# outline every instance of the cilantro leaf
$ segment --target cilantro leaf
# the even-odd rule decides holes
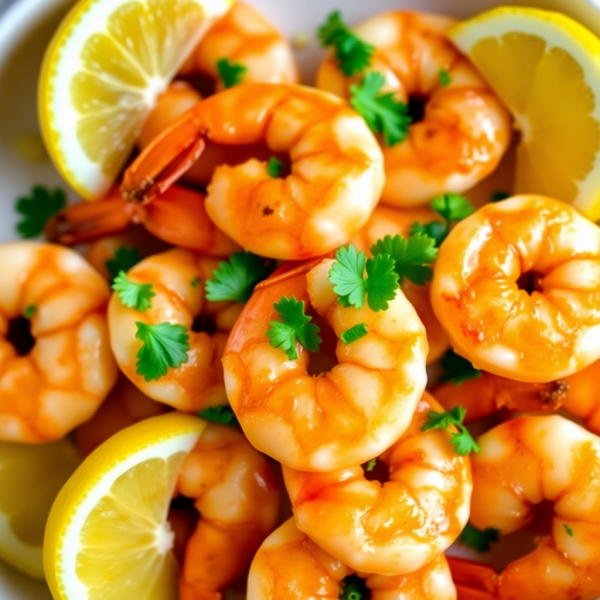
[[[275,157],[271,157],[268,162],[267,167],[267,172],[270,177],[275,178],[279,177],[283,169],[283,163],[276,158]]]
[[[461,406],[457,406],[449,411],[441,413],[433,411],[428,412],[427,416],[427,420],[420,428],[424,431],[435,429],[447,430],[450,426],[455,426],[460,432],[451,432],[451,443],[454,447],[455,452],[461,456],[471,453],[478,453],[480,448],[464,425],[463,421],[467,411]]]
[[[130,308],[135,308],[138,312],[143,312],[152,307],[152,298],[156,296],[151,283],[142,284],[131,281],[122,270],[114,280],[112,285],[112,289],[117,292],[120,300],[123,305]]]
[[[219,262],[218,269],[213,272],[213,279],[207,280],[205,286],[207,299],[211,301],[232,301],[244,303],[250,298],[257,283],[265,279],[270,275],[274,268],[272,261],[268,261],[250,252],[241,251],[232,255],[228,262]]]
[[[221,58],[216,62],[216,66],[219,78],[220,78],[226,88],[231,88],[241,83],[247,71],[247,67],[240,63],[231,63],[228,58]]]
[[[367,335],[368,335],[368,331],[364,323],[360,323],[343,332],[340,337],[343,342],[348,345],[358,340]]]
[[[439,70],[438,77],[439,82],[442,87],[447,87],[451,82],[451,78],[449,72],[445,69],[443,68]]]
[[[467,547],[475,550],[481,553],[489,551],[493,542],[497,542],[499,538],[499,530],[492,528],[488,528],[481,531],[468,523],[458,537],[458,542]]]
[[[367,260],[366,264],[367,278],[366,282],[367,300],[370,309],[376,312],[388,310],[389,302],[395,298],[399,283],[398,273],[397,275],[395,261],[387,254],[381,254]]]
[[[385,93],[379,92],[385,81],[384,75],[377,72],[368,72],[364,78],[360,86],[354,84],[350,86],[351,98],[350,102],[354,108],[365,120],[370,129],[375,133],[382,133],[387,146],[391,147],[405,140],[408,135],[409,127],[412,120],[408,112],[407,104],[397,101],[394,97],[393,92]]]
[[[429,236],[435,240],[435,244],[438,248],[448,235],[447,224],[437,221],[432,221],[426,224],[422,224],[418,222],[413,223],[410,230],[411,235],[420,234]]]
[[[416,233],[408,239],[399,235],[392,236],[388,235],[378,241],[372,246],[371,251],[375,257],[388,254],[394,261],[396,273],[400,282],[405,278],[417,285],[423,285],[432,278],[432,269],[429,265],[434,262],[437,256],[437,250],[434,239],[421,233]]]
[[[363,41],[343,22],[340,11],[334,11],[328,15],[326,22],[318,29],[318,37],[323,47],[332,46],[334,50],[335,57],[338,62],[340,70],[348,77],[363,71],[370,63],[375,47]]]
[[[366,467],[366,471],[369,472],[373,471],[377,463],[377,458],[373,458],[368,462]]]
[[[565,530],[570,537],[573,537],[573,532],[572,528],[568,525],[567,524],[563,524],[563,526]]]
[[[322,340],[318,335],[320,328],[311,322],[312,317],[305,314],[305,306],[304,301],[299,301],[294,297],[288,298],[283,296],[279,302],[274,304],[275,309],[282,321],[270,321],[271,328],[267,331],[271,346],[277,348],[281,347],[291,360],[296,360],[298,356],[296,349],[296,340],[309,351],[316,352]]]
[[[137,327],[136,338],[142,341],[143,345],[137,354],[136,373],[141,376],[147,381],[158,380],[167,373],[169,367],[176,368],[183,364],[188,362],[189,358],[187,353],[190,348],[188,331],[184,326],[165,323],[150,325],[140,322],[136,322]]]
[[[476,209],[470,201],[460,194],[452,192],[437,197],[432,200],[430,204],[431,208],[440,214],[448,223],[460,221],[474,213]]]
[[[512,193],[502,190],[495,190],[491,195],[490,201],[493,203],[499,202],[510,197],[511,197]]]
[[[440,364],[444,372],[441,377],[441,382],[451,382],[455,385],[459,385],[463,382],[472,379],[476,379],[482,376],[482,371],[474,368],[470,361],[457,354],[452,349],[445,353],[440,362]]]
[[[115,252],[114,257],[105,261],[105,266],[112,280],[113,280],[118,276],[121,271],[126,272],[141,261],[142,257],[136,247],[132,247],[128,248],[124,246],[119,246]]]
[[[17,223],[16,228],[17,233],[24,239],[34,238],[42,234],[49,219],[61,210],[66,207],[66,192],[58,188],[52,191],[45,187],[41,186],[33,186],[29,196],[24,196],[17,199],[14,207],[16,212],[24,217]]]
[[[23,316],[27,319],[31,319],[35,313],[36,309],[36,306],[32,304],[33,305],[28,305],[25,309],[23,313]]]
[[[230,405],[221,405],[209,407],[199,412],[200,417],[208,421],[220,424],[234,426],[240,425],[237,418]]]

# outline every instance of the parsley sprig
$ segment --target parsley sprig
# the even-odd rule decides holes
[[[394,260],[396,273],[400,284],[405,278],[417,285],[423,285],[431,279],[433,271],[430,265],[437,259],[437,250],[434,239],[424,234],[416,233],[408,239],[399,235],[392,236],[388,235],[378,241],[372,246],[371,251],[374,256],[383,255],[388,255]]]
[[[27,239],[38,237],[42,234],[49,219],[61,210],[66,206],[66,194],[63,190],[58,188],[53,190],[38,185],[31,188],[30,196],[24,196],[17,199],[15,203],[15,211],[23,216],[16,226],[16,230],[20,237]]]
[[[272,178],[277,178],[281,175],[284,166],[282,162],[275,157],[271,157],[267,164],[267,171],[268,175]]]
[[[471,435],[463,423],[467,411],[461,406],[457,406],[449,411],[441,413],[433,411],[428,412],[427,417],[427,421],[422,425],[421,430],[426,431],[437,429],[447,430],[450,426],[454,426],[459,429],[459,432],[451,432],[451,443],[454,447],[456,453],[461,456],[471,453],[478,453],[480,448]]]
[[[408,111],[408,105],[395,99],[393,92],[384,93],[380,91],[385,82],[384,76],[377,72],[368,72],[359,86],[354,84],[350,86],[351,97],[350,102],[354,108],[365,120],[370,129],[375,133],[382,133],[386,146],[391,147],[404,141],[408,135],[409,127],[412,121]]]
[[[213,279],[209,279],[205,285],[207,299],[211,301],[232,301],[244,303],[250,298],[257,283],[265,279],[270,275],[274,268],[273,262],[264,259],[250,252],[239,252],[232,255],[228,261],[219,262],[218,269],[213,272]]]
[[[228,58],[222,58],[217,61],[216,66],[219,78],[220,78],[226,88],[231,88],[241,83],[247,71],[247,67],[240,63],[231,63]]]
[[[112,289],[116,291],[121,302],[125,307],[133,308],[142,313],[152,307],[152,298],[156,296],[151,283],[142,284],[131,281],[127,276],[125,272],[120,271],[112,285]]]
[[[157,380],[167,374],[169,367],[176,368],[183,364],[188,362],[189,358],[187,353],[190,349],[188,330],[184,326],[167,323],[152,325],[141,322],[136,322],[137,329],[136,338],[142,341],[143,345],[137,354],[136,372],[147,381]]]
[[[481,553],[489,551],[492,543],[497,542],[499,538],[499,530],[492,528],[488,528],[484,530],[480,530],[468,523],[458,537],[458,542],[467,547],[475,550]]]
[[[366,325],[363,323],[358,323],[341,334],[340,339],[347,345],[352,343],[368,335],[368,331]]]
[[[442,383],[450,382],[455,385],[459,385],[465,381],[472,379],[476,379],[482,376],[482,371],[474,368],[470,361],[457,354],[452,349],[445,353],[440,362],[443,373],[440,379]]]
[[[446,87],[452,82],[451,77],[447,69],[443,68],[439,70],[438,76],[438,80],[440,84],[440,86],[445,87]]]
[[[387,310],[390,301],[395,297],[398,286],[398,276],[395,271],[395,263],[389,254],[380,254],[367,260],[364,251],[360,251],[351,243],[348,247],[340,247],[336,253],[335,260],[329,272],[329,279],[334,285],[334,291],[338,296],[340,303],[345,306],[363,307],[366,295],[369,308],[374,311]]]
[[[372,472],[377,464],[377,458],[374,458],[369,461],[368,462],[365,469],[368,472]]]
[[[23,316],[27,319],[31,319],[35,313],[37,309],[36,305],[31,304],[26,307],[23,313]]]
[[[296,341],[300,343],[304,348],[312,352],[316,352],[322,340],[318,334],[321,329],[312,322],[312,317],[305,314],[305,306],[304,301],[299,301],[294,297],[288,298],[283,296],[278,303],[274,303],[274,308],[282,321],[270,321],[270,328],[267,332],[271,346],[282,349],[288,356],[289,360],[296,360],[298,356],[296,348]]]
[[[563,523],[563,526],[567,534],[571,537],[573,537],[573,532],[572,528],[568,525]]]
[[[370,63],[375,47],[363,41],[353,32],[348,27],[344,22],[339,11],[334,11],[328,15],[326,22],[318,29],[318,36],[322,46],[325,47],[330,46],[334,48],[334,54],[340,69],[344,74],[349,77],[363,71]]]
[[[120,272],[127,272],[142,260],[139,250],[135,247],[129,247],[121,246],[117,248],[113,257],[105,261],[105,266],[112,280],[113,280],[118,276]]]
[[[199,412],[200,417],[208,421],[220,424],[234,426],[238,426],[239,423],[233,409],[228,405],[219,405],[215,406],[209,407]]]

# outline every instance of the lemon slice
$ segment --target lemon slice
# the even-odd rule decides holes
[[[455,27],[450,33],[450,38],[461,51],[469,57],[514,116],[516,128],[522,133],[517,153],[516,192],[544,194],[568,202],[592,220],[600,219],[600,40],[580,24],[558,13],[526,8],[502,7],[484,13]]]
[[[143,421],[116,434],[93,452],[82,464],[61,490],[50,513],[44,543],[44,564],[49,586],[55,600],[148,600],[171,600],[178,597],[177,587],[178,567],[172,552],[173,534],[167,522],[167,514],[179,471],[186,456],[195,445],[207,422],[192,416],[174,412]]]
[[[120,172],[136,141],[145,118],[154,105],[157,97],[174,77],[213,20],[227,11],[233,0],[80,0],[64,19],[47,49],[40,77],[39,90],[39,112],[44,140],[54,163],[65,179],[79,194],[88,199],[99,198],[107,192]]]
[[[42,547],[46,522],[52,505],[60,489],[75,470],[81,461],[77,449],[67,440],[40,445],[34,445],[0,442],[0,559],[31,576],[43,579]]]

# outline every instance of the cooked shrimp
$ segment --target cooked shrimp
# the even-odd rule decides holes
[[[340,598],[370,598],[374,600],[456,600],[456,592],[445,557],[441,554],[426,566],[413,573],[393,577],[358,573],[313,543],[306,535],[298,530],[292,518],[282,525],[265,540],[253,560],[248,579],[247,600],[311,600],[317,598],[324,600],[336,600]],[[356,591],[354,597],[344,593],[354,582]]]
[[[375,209],[365,226],[355,235],[350,240],[358,249],[370,254],[370,249],[376,241],[388,235],[400,235],[406,237],[410,236],[410,228],[415,222],[426,223],[440,219],[440,215],[428,207],[421,207],[403,210],[379,205]],[[418,286],[405,279],[401,285],[404,294],[414,307],[426,330],[429,349],[427,360],[428,364],[435,362],[449,349],[450,345],[448,338],[436,317],[431,306],[429,284]]]
[[[151,284],[156,295],[152,300],[152,308],[143,312],[125,306],[115,293],[109,304],[108,315],[111,345],[118,364],[125,375],[148,397],[187,412],[195,412],[209,406],[227,404],[221,362],[221,358],[228,334],[241,309],[242,304],[231,302],[214,303],[205,299],[204,285],[219,265],[216,259],[197,255],[182,249],[175,249],[150,257],[139,263],[128,272],[128,278],[137,283]],[[137,321],[151,326],[162,323],[178,324],[185,327],[189,336],[190,349],[187,353],[187,361],[176,368],[170,368],[167,374],[155,381],[148,381],[136,370],[136,358],[142,344],[136,337]],[[215,332],[194,331],[194,324],[201,316],[212,321]]]
[[[545,500],[552,502],[554,511],[549,535],[537,540],[537,549],[507,566],[500,575],[491,578],[488,570],[481,571],[493,585],[492,597],[502,599],[542,598],[549,600],[592,600],[600,594],[600,438],[562,417],[554,415],[541,417],[521,417],[501,424],[480,437],[481,452],[472,458],[473,478],[474,483],[470,521],[478,529],[494,528],[504,535],[522,528],[533,519],[533,506]],[[460,564],[455,568],[460,572]]]
[[[180,600],[217,600],[222,597],[219,591],[244,573],[256,551],[275,525],[279,514],[280,494],[279,484],[273,470],[265,457],[255,450],[239,431],[232,427],[208,424],[195,448],[187,457],[178,480],[177,488],[179,493],[195,500],[195,506],[201,516],[196,529],[188,543],[180,579]]]
[[[455,351],[471,361],[475,367],[518,381],[545,382],[560,379],[582,369],[600,358],[600,229],[564,203],[540,196],[523,195],[483,207],[457,225],[442,245],[435,265],[431,291],[433,309],[450,338]]]
[[[509,113],[467,59],[458,52],[446,37],[446,32],[457,22],[449,18],[425,13],[394,11],[377,15],[358,25],[354,30],[359,37],[376,48],[368,70],[382,73],[386,81],[386,91],[394,91],[398,100],[409,103],[413,118],[407,140],[392,147],[382,146],[385,161],[386,181],[382,196],[382,202],[404,207],[427,203],[434,196],[451,191],[460,192],[468,190],[496,168],[510,141],[511,123]],[[347,78],[339,69],[333,55],[329,55],[320,67],[317,77],[317,87],[347,98],[350,85],[357,82],[357,77]],[[442,72],[450,82],[441,82]]]
[[[451,433],[444,430],[421,431],[429,411],[444,412],[442,408],[429,394],[425,393],[406,432],[377,458],[390,471],[384,482],[368,480],[361,464],[325,473],[298,472],[284,466],[283,473],[298,528],[325,550],[357,571],[391,576],[414,572],[433,560],[454,542],[467,522],[472,489],[469,459],[458,455],[451,443]]]
[[[288,466],[307,471],[330,471],[366,461],[384,451],[407,429],[426,383],[425,360],[427,345],[424,329],[412,306],[399,290],[386,311],[374,312],[366,305],[361,309],[341,306],[327,277],[333,261],[327,259],[305,264],[274,276],[258,285],[232,331],[223,358],[227,395],[244,431],[255,447]],[[283,297],[294,297],[320,316],[321,332],[330,346],[330,353],[319,366],[319,355],[313,356],[298,343],[297,348],[298,360],[291,360],[282,349],[271,346],[267,333],[270,321],[279,319],[273,305]],[[339,338],[349,328],[362,322],[366,324],[368,335],[351,344],[345,345]]]
[[[223,165],[217,168],[208,189],[206,204],[207,212],[215,224],[244,248],[264,256],[287,259],[300,259],[324,254],[343,243],[366,222],[379,198],[384,179],[382,155],[377,143],[364,121],[341,100],[321,91],[291,85],[249,84],[235,87],[201,102],[149,145],[126,172],[123,185],[124,194],[131,200],[148,202],[171,186],[201,155],[207,138],[220,145],[245,145],[266,142],[272,153],[291,155],[291,174],[284,178],[270,176],[265,162],[251,160],[234,167]]]
[[[73,246],[97,240],[126,230],[133,224],[141,224],[150,233],[164,242],[215,256],[228,256],[238,250],[239,246],[217,228],[209,218],[206,212],[204,195],[178,186],[173,186],[149,205],[144,206],[124,201],[118,188],[114,188],[103,200],[92,203],[86,201],[67,207],[55,215],[46,228],[46,235],[49,240],[65,245]]]
[[[29,242],[19,242],[0,245],[0,332],[0,440],[34,443],[40,443],[60,439],[80,424],[90,419],[110,391],[117,379],[117,368],[110,350],[105,312],[109,296],[108,284],[82,257],[73,251],[53,245]]]

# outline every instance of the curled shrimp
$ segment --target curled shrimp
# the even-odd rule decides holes
[[[0,440],[39,443],[60,439],[80,424],[91,418],[116,382],[117,368],[110,350],[105,312],[110,290],[102,277],[74,251],[49,244],[19,242],[0,245],[0,332]]]
[[[51,219],[46,228],[46,236],[49,240],[63,245],[74,246],[98,240],[126,230],[133,224],[140,224],[150,233],[164,242],[215,256],[227,256],[239,250],[239,246],[217,228],[209,218],[206,212],[204,195],[179,186],[173,186],[150,204],[145,206],[125,201],[118,188],[114,188],[102,201],[92,203],[85,201],[67,207],[58,213]]]
[[[257,286],[231,333],[223,358],[227,395],[245,434],[256,448],[288,466],[307,471],[331,471],[369,460],[391,445],[408,427],[426,383],[425,360],[427,345],[424,329],[415,312],[399,289],[386,311],[374,312],[366,305],[361,309],[341,306],[328,278],[333,260],[324,259],[283,270]],[[274,306],[284,295],[305,302],[308,315],[316,311],[325,343],[321,355],[313,356],[296,342],[297,359],[293,360],[281,349],[272,346],[267,335],[270,321],[279,319]],[[346,344],[339,338],[345,331],[362,322],[367,326],[368,334],[352,344]]]
[[[298,528],[325,550],[357,571],[391,576],[410,573],[425,566],[454,542],[468,521],[472,487],[469,459],[458,455],[451,443],[451,433],[443,430],[421,431],[430,411],[443,412],[443,408],[427,392],[418,405],[409,428],[397,441],[376,458],[387,467],[383,482],[368,479],[369,472],[357,465],[324,473],[314,473],[295,471],[284,466],[283,473]]]
[[[230,146],[266,143],[271,152],[281,157],[289,153],[292,172],[284,178],[269,175],[267,163],[253,159],[237,166],[222,165],[216,169],[208,189],[205,208],[215,224],[244,248],[264,256],[287,259],[299,259],[323,255],[343,243],[366,222],[379,198],[384,179],[382,155],[377,143],[364,121],[340,99],[320,91],[298,86],[278,84],[247,84],[232,88],[201,102],[150,144],[126,171],[122,188],[128,199],[148,203],[179,179],[200,156],[208,139],[218,144]]]
[[[289,519],[265,540],[253,560],[248,579],[247,600],[310,600],[316,598],[324,600],[336,600],[340,598],[362,597],[374,600],[456,600],[456,592],[445,556],[441,554],[426,566],[412,573],[393,577],[358,573],[319,547],[297,528],[293,519]],[[353,596],[343,592],[353,583],[357,594]],[[357,595],[365,589],[364,595]]]
[[[279,514],[280,496],[279,485],[272,468],[266,458],[256,451],[236,428],[209,423],[196,446],[187,457],[182,467],[177,484],[177,493],[192,499],[200,515],[197,527],[187,545],[180,580],[180,600],[218,600],[223,597],[219,591],[243,574],[259,546],[275,526]]]
[[[442,245],[434,268],[431,295],[434,311],[450,338],[455,351],[471,361],[475,367],[518,381],[546,382],[563,378],[600,359],[600,229],[564,203],[540,196],[523,195],[493,204],[488,204],[456,226]]]
[[[504,535],[522,528],[533,519],[533,506],[546,500],[553,503],[553,516],[549,534],[536,540],[537,548],[532,552],[510,564],[498,576],[491,568],[458,561],[453,564],[456,580],[461,582],[459,597],[464,599],[487,598],[509,599],[542,598],[549,600],[594,600],[600,593],[600,490],[598,483],[600,476],[600,438],[559,415],[537,417],[527,416],[507,421],[479,437],[480,453],[472,457],[473,487],[470,522],[479,529],[494,528]]]
[[[391,147],[382,144],[385,162],[386,182],[382,195],[382,202],[407,207],[426,203],[433,197],[449,191],[462,192],[468,190],[496,168],[510,141],[511,120],[508,112],[467,59],[460,54],[446,37],[446,32],[456,23],[455,19],[424,13],[395,11],[380,14],[361,23],[353,30],[361,39],[376,47],[368,70],[380,72],[385,78],[385,90],[394,92],[398,100],[409,104],[415,114],[406,140]],[[335,58],[330,54],[321,65],[317,77],[317,87],[347,98],[350,85],[358,82],[356,77],[348,78],[339,69]]]
[[[411,227],[415,222],[426,223],[440,219],[439,215],[428,206],[419,207],[410,209],[400,209],[378,205],[373,212],[365,226],[350,239],[350,243],[369,254],[374,243],[387,235],[409,237]],[[429,349],[427,364],[435,362],[449,349],[450,343],[448,338],[433,311],[431,305],[429,284],[418,286],[404,278],[401,284],[402,290],[415,309],[426,330]]]
[[[209,407],[228,403],[223,381],[221,358],[229,332],[241,309],[242,304],[234,302],[210,302],[205,298],[204,285],[218,267],[217,260],[180,249],[173,249],[161,254],[147,258],[132,268],[127,275],[132,282],[143,284],[152,284],[155,295],[150,309],[143,312],[125,306],[115,292],[109,304],[108,315],[111,345],[118,364],[125,375],[149,398],[187,412],[194,412]],[[190,349],[187,353],[188,361],[175,368],[170,368],[167,374],[157,380],[149,381],[136,370],[136,358],[142,344],[136,337],[137,322],[152,325],[167,323],[182,325],[188,330]],[[202,330],[202,319],[212,321],[213,334]],[[199,331],[194,330],[195,323],[201,326]]]

